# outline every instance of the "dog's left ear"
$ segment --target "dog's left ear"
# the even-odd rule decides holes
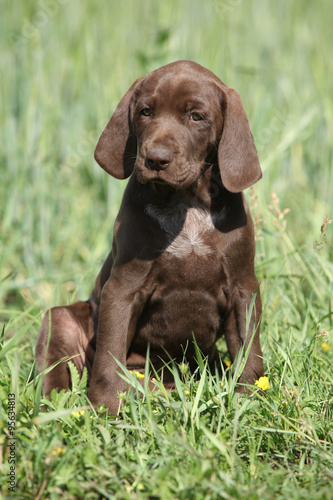
[[[223,95],[222,109],[223,111],[223,129],[222,134],[218,148],[218,160],[221,178],[224,186],[228,191],[236,193],[242,191],[257,182],[262,176],[259,160],[252,135],[250,129],[248,120],[239,95],[236,91],[225,86],[222,91]]]
[[[118,179],[124,179],[130,176],[133,170],[136,159],[137,149],[137,141],[132,127],[131,106],[132,99],[142,79],[136,80],[121,100],[103,132],[97,144],[94,155],[95,159],[102,168],[109,174]]]

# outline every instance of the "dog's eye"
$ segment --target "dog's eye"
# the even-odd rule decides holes
[[[200,113],[192,112],[190,115],[191,120],[196,121],[200,121],[204,119],[204,118]]]
[[[139,114],[143,116],[147,116],[145,117],[151,116],[152,112],[151,113],[151,109],[147,108],[142,108],[144,109],[140,110]]]

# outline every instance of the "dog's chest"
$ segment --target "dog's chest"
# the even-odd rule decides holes
[[[176,206],[172,206],[162,209],[153,205],[146,205],[146,212],[150,217],[156,221],[167,236],[167,245],[164,251],[179,259],[185,258],[192,254],[202,257],[206,257],[212,254],[214,250],[209,242],[210,237],[214,230],[214,224],[210,213],[203,209],[192,205],[181,204]]]

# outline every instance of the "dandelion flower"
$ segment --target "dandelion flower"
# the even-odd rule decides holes
[[[84,414],[86,412],[83,410],[79,410],[81,411],[73,411],[71,412],[71,416],[74,418],[78,418]]]
[[[265,391],[271,388],[269,382],[268,377],[264,376],[265,377],[260,377],[258,381],[257,379],[255,382],[255,385],[264,391]]]
[[[132,375],[136,375],[134,376],[139,380],[143,379],[146,376],[140,372],[136,370],[133,371],[129,371]]]
[[[330,348],[329,344],[327,342],[323,342],[321,345],[321,347],[324,351],[328,351]]]
[[[56,456],[62,453],[63,452],[63,448],[61,446],[57,446],[52,450],[51,454],[52,456]]]

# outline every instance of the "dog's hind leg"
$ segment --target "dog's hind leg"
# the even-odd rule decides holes
[[[95,342],[93,320],[89,302],[84,302],[80,301],[68,306],[59,307],[55,307],[46,313],[39,331],[37,341],[35,355],[39,372],[49,367],[56,362],[63,358],[73,356],[72,360],[81,377],[84,367],[86,367],[90,378],[91,371],[95,353]],[[71,380],[69,368],[67,362],[61,362],[49,372],[45,374],[43,381],[43,385],[46,397],[50,398],[50,394],[53,388],[62,389],[68,389],[71,384]]]

